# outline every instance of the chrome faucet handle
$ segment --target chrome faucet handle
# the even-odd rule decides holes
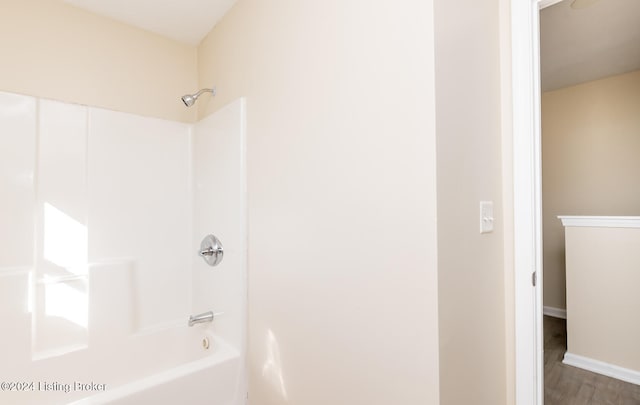
[[[201,243],[200,248],[199,254],[205,261],[205,262],[211,266],[215,266],[221,262],[223,258],[224,254],[223,246],[219,240],[215,236],[210,234],[205,237]]]
[[[204,257],[209,256],[214,256],[219,254],[223,252],[223,250],[222,248],[218,248],[208,247],[199,252],[199,255]]]

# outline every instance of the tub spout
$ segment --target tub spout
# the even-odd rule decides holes
[[[192,315],[189,317],[188,326],[190,327],[196,324],[208,322],[212,322],[214,318],[214,314],[213,311],[209,311],[196,315]]]

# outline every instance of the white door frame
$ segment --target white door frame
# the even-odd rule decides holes
[[[539,11],[541,7],[552,5],[555,0],[511,0],[512,80],[513,114],[513,173],[514,241],[515,319],[515,392],[517,405],[542,405],[544,400],[542,301],[542,286],[543,282],[542,265],[541,192],[541,139],[540,118],[541,114],[539,32]],[[537,278],[533,287],[532,277]]]

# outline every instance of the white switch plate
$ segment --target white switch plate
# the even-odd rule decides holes
[[[493,201],[480,201],[480,233],[489,233],[493,231],[494,218],[493,215]]]

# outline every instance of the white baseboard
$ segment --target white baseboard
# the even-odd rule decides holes
[[[555,308],[555,307],[544,306],[543,309],[543,314],[549,316],[557,318],[566,319],[567,319],[567,314],[566,309]]]
[[[640,372],[635,370],[628,369],[607,363],[566,352],[564,356],[563,363],[572,366],[584,369],[593,372],[604,375],[624,381],[638,385],[640,385]]]

